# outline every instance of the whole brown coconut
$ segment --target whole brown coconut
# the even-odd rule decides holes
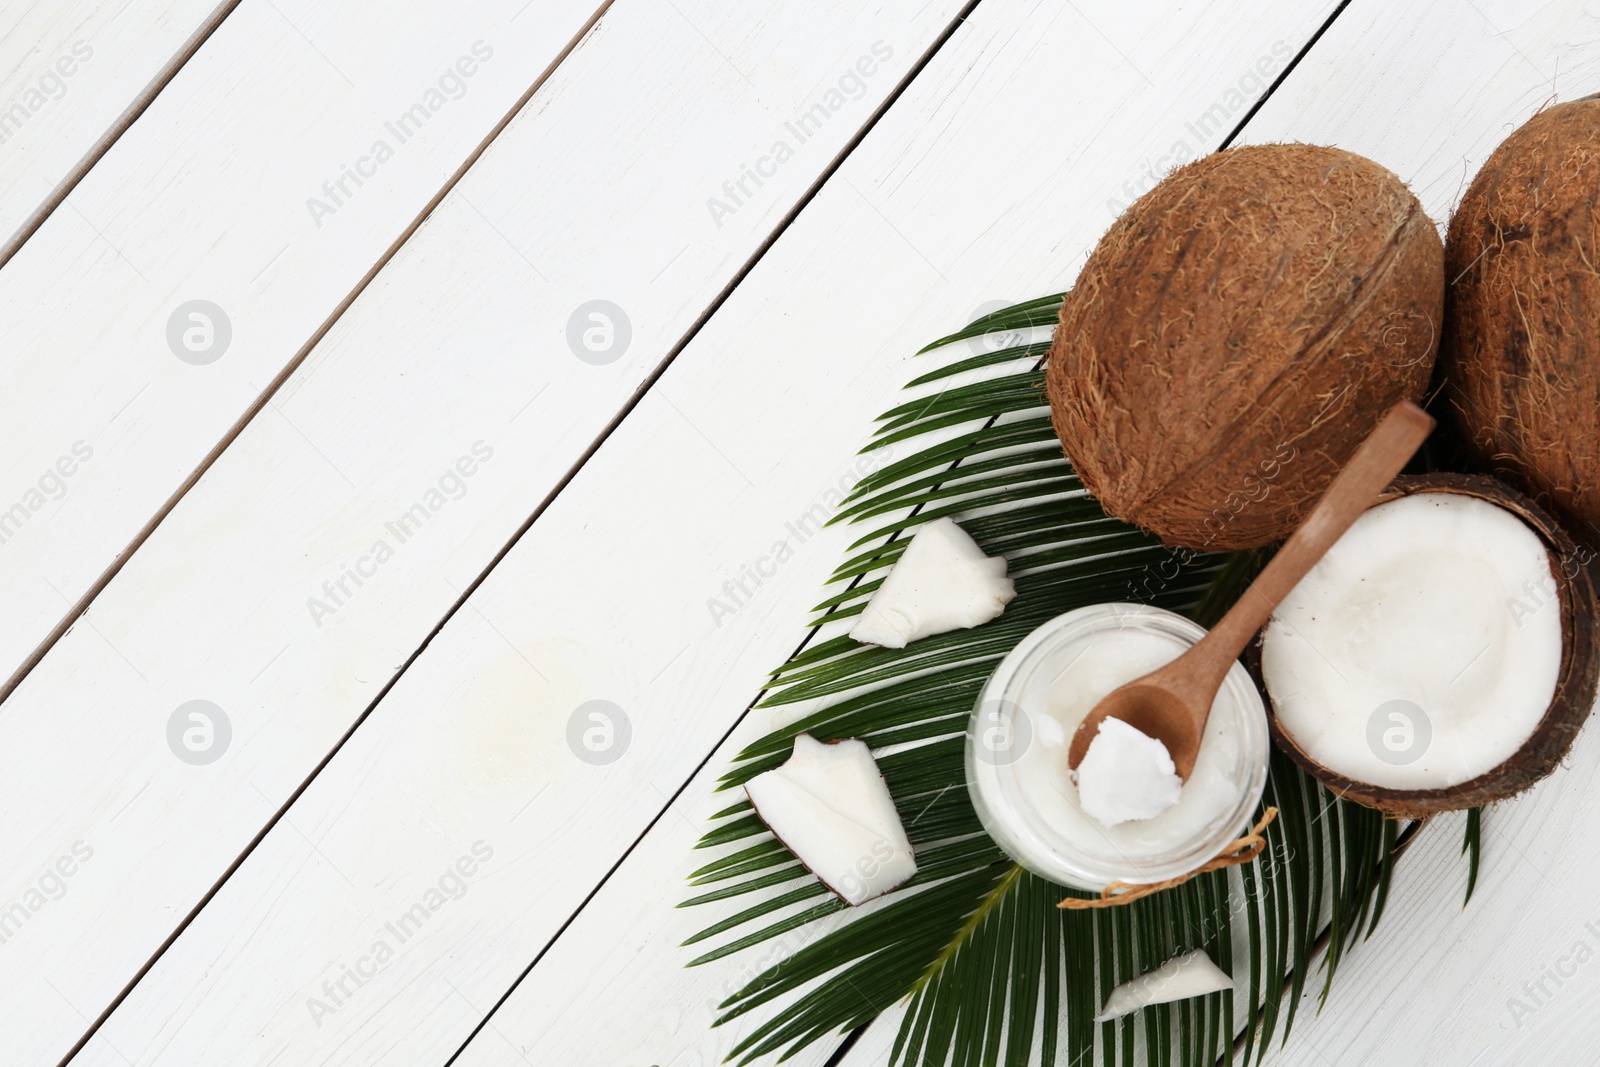
[[[1434,474],[1399,478],[1377,503],[1416,493],[1457,493],[1476,497],[1507,510],[1525,522],[1545,543],[1557,589],[1563,647],[1554,698],[1531,736],[1512,756],[1487,773],[1446,788],[1400,791],[1350,779],[1315,762],[1280,726],[1268,694],[1269,728],[1274,741],[1297,764],[1340,796],[1399,818],[1422,818],[1432,814],[1475,807],[1520,793],[1550,774],[1566,755],[1595,702],[1600,671],[1600,649],[1596,643],[1597,594],[1585,563],[1588,556],[1536,503],[1491,477],[1457,474]],[[1259,642],[1247,655],[1247,663],[1261,688]]]
[[[1241,549],[1272,543],[1287,536],[1390,405],[1420,398],[1430,377],[1442,313],[1442,245],[1435,227],[1401,179],[1369,159],[1325,146],[1282,144],[1236,148],[1201,159],[1174,172],[1133,204],[1101,239],[1063,305],[1048,364],[1047,384],[1055,430],[1087,487],[1110,514],[1151,530],[1169,544],[1199,549]]]
[[[1592,544],[1600,539],[1600,100],[1588,99],[1551,107],[1530,119],[1495,150],[1472,182],[1450,224],[1445,266],[1449,285],[1440,367],[1448,387],[1454,417],[1475,463],[1506,478],[1558,514],[1578,540]]]

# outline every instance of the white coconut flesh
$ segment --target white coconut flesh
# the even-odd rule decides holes
[[[1015,594],[1014,584],[1008,577],[1005,557],[988,557],[969,535],[950,518],[941,518],[921,526],[865,607],[848,636],[860,642],[899,649],[920,638],[957,629],[974,627],[998,617]]]
[[[1282,603],[1264,633],[1261,662],[1263,678],[1281,729],[1316,763],[1348,779],[1395,790],[1439,789],[1461,784],[1506,762],[1532,735],[1555,696],[1563,645],[1557,588],[1544,541],[1517,516],[1485,500],[1453,493],[1423,492],[1389,501],[1365,512]]]
[[[744,787],[757,813],[773,832],[826,886],[851,905],[859,905],[902,885],[917,872],[913,851],[886,784],[866,744],[858,739],[825,744],[804,733],[798,735],[789,761],[754,778]]]
[[[1234,984],[1229,976],[1214,964],[1205,952],[1197,950],[1170,960],[1154,970],[1114,988],[1100,1013],[1095,1016],[1094,1022],[1110,1021],[1147,1006],[1166,1003],[1233,989]]]
[[[1121,719],[1105,718],[1074,773],[1082,809],[1108,829],[1129,821],[1153,819],[1178,803],[1183,783],[1165,745]]]

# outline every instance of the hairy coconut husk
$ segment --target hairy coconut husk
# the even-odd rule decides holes
[[[1435,226],[1400,178],[1368,159],[1333,148],[1282,143],[1236,148],[1204,158],[1175,171],[1132,205],[1102,238],[1064,302],[1049,358],[1047,383],[1055,430],[1087,487],[1110,514],[1150,530],[1170,544],[1199,549],[1248,549],[1281,540],[1295,527],[1383,414],[1400,399],[1419,400],[1430,377],[1442,313],[1442,245]]]
[[[1550,107],[1521,126],[1492,153],[1469,187],[1450,224],[1446,255],[1447,301],[1440,364],[1453,415],[1477,467],[1498,474],[1556,513],[1580,542],[1600,545],[1600,101],[1591,98]]]
[[[1546,545],[1558,591],[1563,649],[1554,699],[1530,737],[1512,756],[1487,773],[1450,787],[1421,790],[1401,790],[1379,787],[1342,776],[1317,763],[1280,727],[1269,693],[1260,678],[1259,642],[1253,643],[1247,663],[1266,697],[1270,733],[1277,745],[1300,767],[1341,796],[1400,818],[1420,818],[1442,812],[1476,807],[1520,793],[1551,773],[1566,755],[1595,702],[1600,671],[1600,649],[1596,642],[1597,595],[1586,564],[1588,557],[1553,519],[1530,499],[1491,477],[1459,474],[1432,474],[1399,478],[1378,502],[1418,493],[1454,493],[1479,498],[1514,514],[1536,532]]]

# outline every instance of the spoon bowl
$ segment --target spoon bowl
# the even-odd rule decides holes
[[[1209,713],[1209,707],[1199,714],[1188,703],[1190,691],[1189,687],[1176,687],[1157,677],[1157,672],[1123,685],[1102,699],[1090,713],[1097,733],[1101,721],[1107,718],[1118,718],[1149,736],[1162,740],[1173,760],[1176,773],[1185,781],[1190,777],[1198,754],[1201,733]],[[1075,748],[1081,735],[1085,753],[1093,735],[1080,727],[1074,738]],[[1081,757],[1070,759],[1074,768]]]

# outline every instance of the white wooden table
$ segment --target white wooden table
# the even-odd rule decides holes
[[[835,529],[807,540],[726,613],[708,607],[850,468],[875,414],[893,403],[913,350],[989,305],[1064,289],[1113,214],[1175,163],[1235,141],[1316,140],[1370,155],[1404,176],[1441,221],[1489,150],[1544,103],[1600,89],[1600,5],[1591,0],[1074,0],[799,0],[769,5],[670,0],[13,0],[0,8],[0,457],[0,733],[0,1064],[711,1065],[740,1037],[739,1025],[709,1031],[714,1004],[767,962],[763,949],[688,972],[679,942],[706,918],[675,909],[715,779],[733,750],[769,724],[746,706],[786,654],[847,538]],[[1459,820],[1432,825],[1401,863],[1380,936],[1351,956],[1322,1015],[1301,1014],[1280,1064],[1594,1062],[1600,959],[1599,738],[1590,730],[1560,773],[1486,816],[1484,874],[1465,914]],[[579,758],[566,738],[604,700],[618,737],[607,762]],[[884,1063],[895,1019],[879,1019],[841,1059],[852,1066]],[[799,1059],[820,1066],[840,1047],[825,1041]]]

